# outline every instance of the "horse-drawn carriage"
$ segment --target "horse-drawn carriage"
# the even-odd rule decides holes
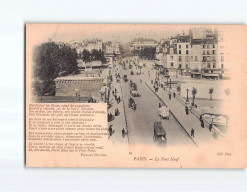
[[[168,119],[169,120],[170,111],[169,108],[164,105],[165,106],[160,107],[158,111],[158,113],[162,120],[163,119]]]
[[[130,94],[134,97],[140,97],[141,96],[137,90],[130,90]]]
[[[135,111],[137,108],[136,104],[133,98],[130,98],[129,101],[129,105],[128,103],[129,108],[131,108]]]
[[[128,80],[127,75],[124,75],[123,78],[123,79],[126,83]]]
[[[166,146],[167,142],[166,132],[164,128],[161,123],[161,121],[157,121],[159,122],[154,122],[154,134],[153,139],[156,145],[157,144],[162,146]]]

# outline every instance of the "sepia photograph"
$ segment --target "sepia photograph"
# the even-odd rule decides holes
[[[41,43],[33,46],[32,87],[32,101],[38,103],[98,103],[102,102],[107,104],[108,136],[109,141],[116,143],[126,143],[132,145],[139,144],[149,144],[164,147],[170,147],[177,145],[198,147],[202,143],[216,142],[226,136],[229,119],[229,110],[224,107],[231,99],[230,76],[229,69],[225,66],[224,55],[224,35],[222,31],[214,27],[204,25],[166,28],[165,24],[158,28],[154,25],[146,25],[143,29],[140,25],[111,25],[111,30],[102,32],[98,31],[81,33],[79,24],[78,33],[74,32],[69,33],[65,36],[57,34]],[[120,30],[123,26],[128,26],[130,30]],[[53,24],[54,28],[59,28],[60,24]],[[85,25],[88,29],[91,25]]]

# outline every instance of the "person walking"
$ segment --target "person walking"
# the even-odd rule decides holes
[[[186,105],[185,110],[187,116],[189,113],[188,107]]]
[[[112,125],[110,125],[109,130],[109,135],[112,136],[113,130],[112,129]]]
[[[126,132],[125,134],[125,129],[123,127],[122,132],[122,136],[124,139]]]
[[[200,115],[200,119],[199,117],[200,123],[202,120],[202,115]]]
[[[212,122],[211,122],[209,126],[209,130],[211,133],[213,125]]]
[[[201,127],[204,128],[204,121],[202,119],[201,123]]]
[[[191,137],[195,138],[194,137],[194,129],[192,127],[191,132]]]
[[[174,99],[176,97],[176,93],[174,91],[173,95]]]

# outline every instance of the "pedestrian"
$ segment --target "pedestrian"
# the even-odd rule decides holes
[[[161,107],[161,103],[159,103],[159,107]]]
[[[202,120],[202,115],[200,115],[200,119],[199,117],[200,123]]]
[[[174,91],[173,95],[174,99],[176,97],[176,93]]]
[[[112,136],[113,130],[112,129],[112,125],[110,125],[109,130],[109,135]]]
[[[119,113],[119,109],[117,107],[117,115],[121,114]]]
[[[194,129],[192,127],[191,132],[191,137],[195,138],[194,137]]]
[[[123,127],[122,132],[122,136],[124,139],[126,132],[125,134],[125,129]]]
[[[189,113],[188,110],[189,112],[187,105],[185,108],[186,115],[190,114]]]
[[[202,119],[201,123],[201,127],[204,128],[204,121]]]
[[[113,116],[111,112],[110,114],[110,121],[114,120],[113,119]]]
[[[171,100],[171,94],[169,92],[169,100]]]
[[[108,112],[108,122],[110,122],[110,114]]]
[[[212,122],[211,122],[209,126],[209,130],[211,133],[213,125]]]
[[[117,109],[115,109],[115,116],[117,116]]]

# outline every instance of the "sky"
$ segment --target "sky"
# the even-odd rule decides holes
[[[93,38],[101,39],[104,41],[111,41],[115,40],[119,41],[124,44],[131,41],[135,38],[151,38],[157,40],[164,39],[168,38],[177,34],[187,34],[190,28],[198,28],[206,25],[174,25],[152,24],[32,24],[26,27],[31,30],[32,34],[37,36],[37,41],[42,42],[47,41],[50,39],[56,42],[68,42],[74,40],[78,40],[95,39]],[[214,26],[210,24],[209,28],[214,28]]]

